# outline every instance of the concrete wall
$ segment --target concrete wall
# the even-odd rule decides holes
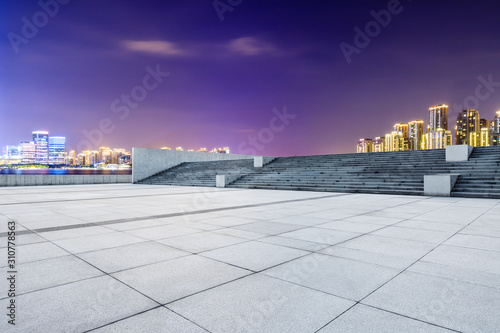
[[[250,155],[226,154],[199,152],[195,152],[168,150],[144,148],[132,148],[132,182],[135,183],[167,169],[171,168],[184,162],[197,162],[206,161],[227,160],[248,159],[252,159],[255,157]]]
[[[6,174],[4,175],[0,175],[0,186],[24,186],[47,185],[66,185],[89,184],[102,184],[125,183],[130,183],[132,179],[132,175],[20,175]]]

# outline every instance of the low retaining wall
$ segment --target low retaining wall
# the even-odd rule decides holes
[[[132,182],[135,183],[147,178],[155,174],[178,165],[184,162],[201,162],[208,161],[229,160],[252,159],[256,156],[249,155],[231,154],[225,154],[201,152],[196,152],[141,148],[132,148]]]
[[[48,185],[66,185],[89,184],[103,184],[126,183],[131,183],[132,177],[131,175],[17,175],[5,174],[0,176],[0,186],[25,186]]]

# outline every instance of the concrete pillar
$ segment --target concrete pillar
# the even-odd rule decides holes
[[[446,146],[446,160],[447,162],[451,162],[468,161],[469,157],[472,152],[474,148],[474,147],[467,145],[454,145],[450,146]]]
[[[216,175],[216,187],[220,188],[224,188],[228,185],[233,182],[237,179],[241,177],[240,175]]]
[[[255,157],[254,158],[254,167],[263,167],[263,166],[268,164],[273,161],[277,157],[258,156],[257,156]]]
[[[461,174],[438,174],[434,175],[424,175],[424,195],[429,196],[435,196],[450,197],[453,188],[460,175]]]

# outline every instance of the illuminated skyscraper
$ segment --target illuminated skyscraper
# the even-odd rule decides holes
[[[376,137],[373,141],[373,152],[384,152],[385,150],[385,138],[383,137]]]
[[[401,151],[405,150],[405,138],[404,138],[402,133],[394,131],[385,135],[385,148],[384,146],[385,151]]]
[[[442,129],[437,129],[439,130],[429,132],[424,135],[422,149],[443,149],[447,146],[452,144],[452,136],[451,131]]]
[[[20,145],[21,160],[23,164],[34,164],[36,161],[36,147],[34,142],[21,142]]]
[[[496,111],[496,116],[491,124],[490,129],[491,139],[490,137],[491,145],[494,146],[499,146],[500,144],[500,111]]]
[[[373,152],[373,141],[374,140],[365,138],[366,139],[361,139],[358,141],[357,148],[357,153],[368,153]]]
[[[393,126],[393,131],[397,132],[402,134],[404,138],[408,138],[409,136],[409,125],[405,123],[398,123]]]
[[[424,122],[421,120],[415,120],[408,123],[409,131],[408,138],[409,136],[409,150],[417,150],[421,149],[422,137],[424,134]]]
[[[436,131],[440,129],[448,130],[448,106],[444,104],[440,104],[442,105],[437,105],[429,108],[429,132]]]
[[[33,139],[34,144],[35,142],[35,163],[42,164],[49,164],[49,132],[45,131],[32,131]]]
[[[429,108],[429,121],[428,132],[424,141],[426,146],[425,149],[440,149],[444,148],[448,145],[452,145],[452,138],[451,131],[448,131],[448,106],[444,104],[440,104]]]
[[[60,137],[53,136],[49,137],[49,164],[54,165],[60,165],[65,164],[66,148],[66,138],[64,137]]]
[[[471,144],[469,139],[471,135],[471,133],[480,131],[480,120],[479,111],[472,109],[466,109],[461,112],[457,117],[456,132],[456,136],[455,143],[458,145],[467,144]]]

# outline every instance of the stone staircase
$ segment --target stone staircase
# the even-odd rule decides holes
[[[460,170],[456,171],[461,174],[454,188],[451,195],[457,197],[493,198],[500,198],[500,147],[475,147],[466,165]]]
[[[139,182],[145,184],[188,186],[216,186],[215,175],[236,175],[240,177],[227,186],[233,188],[295,190],[331,192],[423,195],[424,187],[424,175],[456,173],[461,174],[451,196],[469,197],[500,198],[500,147],[483,147],[474,149],[469,161],[465,162],[445,162],[445,149],[402,152],[392,152],[361,154],[346,154],[282,157],[278,158],[261,168],[253,168],[253,160],[240,160],[184,163]]]
[[[229,160],[219,161],[197,162],[186,162],[177,166],[156,174],[139,182],[140,184],[163,185],[188,186],[216,187],[216,175],[235,175],[239,176],[254,172],[253,163],[253,159],[247,159],[245,160]]]

